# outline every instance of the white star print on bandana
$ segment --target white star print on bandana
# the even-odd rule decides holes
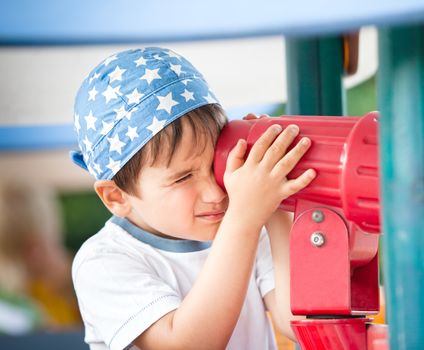
[[[130,50],[118,53],[107,58],[90,73],[81,86],[76,97],[74,119],[80,150],[71,152],[71,157],[75,163],[87,170],[97,179],[111,179],[150,139],[173,121],[194,109],[207,104],[219,103],[201,74],[183,57],[170,50],[154,47],[144,49]]]

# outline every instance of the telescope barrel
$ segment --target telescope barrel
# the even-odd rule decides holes
[[[362,117],[291,116],[269,117],[260,119],[231,121],[223,128],[217,143],[214,165],[216,178],[219,185],[224,188],[223,178],[228,154],[240,138],[246,139],[249,151],[256,141],[271,124],[279,124],[284,128],[291,124],[299,125],[300,133],[293,143],[292,148],[303,136],[312,139],[311,147],[287,177],[294,178],[310,168],[315,169],[317,176],[309,186],[282,202],[281,208],[294,212],[297,199],[302,199],[322,205],[341,209],[347,219],[354,222],[366,232],[378,233],[380,229],[379,213],[380,209],[379,190],[378,142],[377,132],[378,113],[372,112]]]

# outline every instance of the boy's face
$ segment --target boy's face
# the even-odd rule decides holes
[[[196,146],[196,140],[190,127],[184,120],[183,125],[183,136],[180,144],[173,155],[171,163],[167,165],[165,160],[157,162],[154,166],[144,167],[137,182],[137,190],[138,196],[129,195],[128,200],[133,210],[127,218],[142,229],[161,236],[202,241],[213,239],[228,206],[228,199],[226,194],[216,183],[213,172],[214,147],[209,140],[201,140],[200,145]]]

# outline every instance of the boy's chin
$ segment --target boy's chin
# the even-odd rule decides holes
[[[219,224],[215,225],[208,225],[210,226],[204,229],[206,230],[203,230],[202,234],[197,236],[198,237],[197,240],[202,241],[210,241],[214,239],[217,233],[219,226]]]
[[[210,241],[214,240],[216,236],[216,232],[214,232],[214,233],[207,236],[208,237],[203,240],[204,241]]]

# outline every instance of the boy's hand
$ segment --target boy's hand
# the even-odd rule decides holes
[[[315,176],[314,170],[309,169],[295,179],[288,180],[286,177],[309,148],[311,143],[309,138],[302,138],[294,148],[287,153],[287,149],[300,131],[296,125],[290,125],[282,131],[281,125],[272,125],[267,130],[254,144],[246,160],[244,158],[247,148],[246,140],[240,140],[229,154],[224,179],[229,198],[229,207],[227,212],[233,212],[241,219],[246,220],[252,225],[259,227],[263,226],[270,216],[277,208],[280,202],[308,185]],[[244,119],[254,119],[255,115],[248,115]]]

